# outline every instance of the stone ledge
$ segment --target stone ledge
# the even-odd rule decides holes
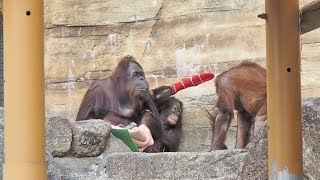
[[[168,153],[156,153],[152,154],[138,153],[117,153],[111,154],[105,159],[107,160],[106,171],[109,178],[114,179],[188,179],[213,179],[218,178],[237,179],[238,174],[241,172],[244,160],[248,151],[244,150],[228,150],[226,151],[217,151],[214,153],[200,153],[194,152],[190,153],[186,152]]]

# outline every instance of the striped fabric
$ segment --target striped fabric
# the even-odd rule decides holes
[[[195,75],[192,76],[188,78],[184,78],[180,81],[171,85],[172,91],[172,95],[176,94],[177,92],[181,90],[192,86],[196,86],[202,83],[210,80],[214,78],[214,74],[211,72],[205,72]]]

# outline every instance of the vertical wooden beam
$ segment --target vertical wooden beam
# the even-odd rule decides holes
[[[300,58],[300,42],[299,19],[299,0],[265,0],[266,5],[267,21],[266,28],[267,70],[268,121],[269,129],[268,135],[269,145],[268,155],[269,179],[273,180],[278,179],[288,179],[302,180],[303,174],[302,149],[301,105]]]
[[[43,180],[47,179],[47,175],[45,157],[45,140],[44,117],[44,65],[43,60],[44,56],[43,37],[44,33],[43,10],[43,0],[5,0],[3,5],[4,15],[4,77],[5,81],[4,88],[4,104],[5,109],[4,128],[5,149],[4,180]]]

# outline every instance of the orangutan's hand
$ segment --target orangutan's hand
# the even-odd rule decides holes
[[[147,126],[143,125],[139,125],[141,126],[135,127],[129,130],[129,132],[131,135],[133,139],[133,140],[139,149],[141,151],[142,151],[148,147],[154,144],[154,140],[153,139],[150,131]]]

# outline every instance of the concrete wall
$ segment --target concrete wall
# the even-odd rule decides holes
[[[46,94],[46,116],[50,117],[59,115],[74,121],[80,103],[84,94],[92,81],[96,79],[108,76],[116,65],[120,57],[129,54],[135,56],[146,72],[151,88],[170,84],[177,81],[181,78],[206,70],[212,71],[217,75],[231,66],[235,65],[244,60],[251,60],[265,66],[265,21],[256,17],[264,11],[264,0],[217,0],[213,1],[193,0],[128,0],[124,1],[114,0],[45,0],[45,62]],[[198,86],[181,91],[176,95],[184,104],[184,140],[181,146],[181,151],[208,151],[211,137],[209,121],[206,114],[206,110],[211,110],[216,100],[214,82],[210,81]],[[320,50],[320,29],[302,36],[302,97],[320,96]],[[234,137],[234,131],[229,138],[229,145],[233,145]],[[307,0],[300,3],[305,4]],[[231,130],[235,130],[235,126]]]

